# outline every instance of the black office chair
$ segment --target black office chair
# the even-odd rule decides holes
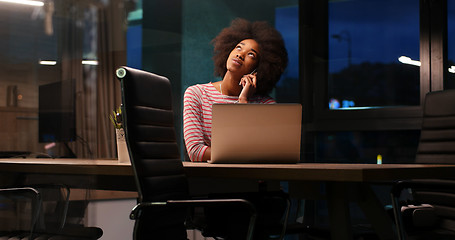
[[[399,239],[455,239],[455,181],[439,179],[431,179],[427,180],[409,180],[397,182],[393,187],[391,194],[395,220]],[[423,121],[420,139],[416,157],[416,163],[429,164],[455,164],[455,90],[446,90],[442,91],[431,92],[426,95],[423,116]]]
[[[0,210],[2,214],[0,214],[0,239],[35,239],[44,240],[48,239],[59,240],[92,240],[99,239],[102,235],[102,229],[95,227],[86,227],[80,224],[67,222],[68,218],[69,202],[70,190],[67,186],[59,184],[42,184],[38,185],[33,185],[26,187],[13,187],[0,189]]]
[[[170,81],[164,77],[143,71],[127,67],[121,67],[116,72],[117,77],[121,81],[123,122],[131,161],[139,194],[138,203],[131,212],[130,218],[135,221],[133,239],[187,239],[187,235],[185,223],[188,219],[189,209],[196,207],[234,207],[243,213],[247,214],[246,218],[239,218],[239,223],[244,226],[238,226],[237,232],[245,234],[240,239],[252,239],[256,216],[256,209],[249,201],[242,199],[190,199],[187,180],[177,145],[174,128]]]
[[[11,237],[17,236],[21,238],[25,237],[29,237],[29,239],[33,239],[36,225],[39,213],[41,210],[41,202],[42,202],[40,193],[35,189],[28,187],[22,188],[8,188],[0,189],[0,204],[1,208],[0,229],[0,239],[8,239]],[[29,205],[28,210],[29,214],[22,216],[23,220],[19,222],[17,214],[25,214],[19,209],[27,204]]]

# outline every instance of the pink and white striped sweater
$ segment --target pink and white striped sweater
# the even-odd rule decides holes
[[[183,124],[184,137],[187,151],[191,161],[202,161],[202,157],[207,149],[207,148],[211,146],[211,132],[212,110],[212,105],[216,103],[236,103],[239,97],[233,96],[222,95],[210,82],[206,84],[199,84],[188,87],[184,95]],[[276,103],[274,99],[270,97],[255,96],[249,99],[249,103],[270,104]]]

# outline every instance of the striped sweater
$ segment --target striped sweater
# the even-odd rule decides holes
[[[234,103],[238,101],[238,96],[231,96],[223,95],[210,83],[205,84],[199,84],[188,87],[184,95],[183,124],[184,138],[188,154],[191,161],[202,161],[202,158],[207,148],[211,146],[211,132],[212,110],[212,105],[216,103]],[[276,102],[273,98],[268,97],[255,96],[249,99],[249,103],[272,104]]]

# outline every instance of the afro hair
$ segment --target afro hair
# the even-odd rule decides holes
[[[259,95],[266,95],[270,93],[280,78],[286,68],[288,61],[288,55],[281,34],[274,28],[264,21],[250,22],[244,19],[239,18],[232,21],[231,25],[220,32],[212,41],[214,48],[214,54],[213,59],[215,67],[215,76],[224,77],[227,71],[226,62],[230,53],[240,41],[247,39],[253,39],[259,44],[260,50],[259,61],[257,69],[257,76],[258,82],[256,92]]]

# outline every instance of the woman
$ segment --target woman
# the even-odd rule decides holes
[[[184,137],[187,151],[191,161],[205,161],[210,160],[211,152],[211,132],[212,104],[217,103],[251,103],[272,104],[276,101],[268,96],[285,69],[288,61],[283,39],[278,31],[264,22],[252,22],[242,19],[237,19],[232,22],[231,26],[223,29],[219,35],[212,40],[214,47],[215,76],[223,77],[221,81],[191,86],[186,91],[184,97]]]

